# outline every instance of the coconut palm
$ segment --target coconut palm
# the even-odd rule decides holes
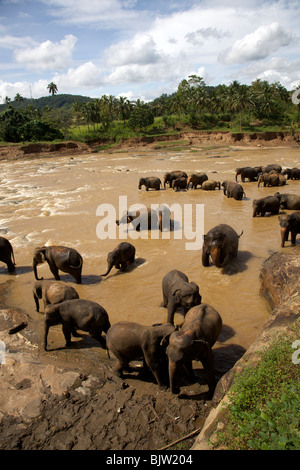
[[[53,82],[52,82],[48,84],[47,88],[52,95],[53,97],[58,91],[57,85]]]

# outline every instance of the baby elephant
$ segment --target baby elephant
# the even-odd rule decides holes
[[[216,188],[220,189],[221,187],[221,183],[216,181],[208,180],[207,180],[203,182],[201,188],[206,191],[213,190],[217,189]]]
[[[193,282],[189,282],[188,277],[183,272],[176,270],[172,270],[163,277],[162,284],[163,300],[161,304],[162,307],[167,307],[168,311],[168,323],[174,324],[174,316],[178,307],[183,307],[184,311],[184,314],[193,306],[201,304],[202,297],[199,293],[199,288],[197,284]]]
[[[182,178],[178,178],[174,180],[173,180],[172,184],[173,190],[178,191],[182,190],[186,190],[187,188],[187,179],[184,177],[180,177]]]
[[[139,181],[138,189],[141,189],[144,184],[146,190],[147,191],[150,189],[160,190],[162,184],[160,178],[156,177],[141,177]]]
[[[135,247],[131,244],[127,242],[121,242],[112,252],[108,253],[107,259],[108,267],[106,272],[100,276],[107,276],[111,270],[114,266],[121,271],[125,271],[128,265],[134,262],[135,258]]]
[[[47,339],[49,328],[55,325],[62,324],[63,333],[66,341],[66,347],[71,346],[71,332],[73,336],[77,336],[76,331],[77,329],[85,331],[88,331],[92,338],[96,339],[105,350],[105,341],[102,335],[102,331],[107,332],[110,327],[109,317],[105,309],[95,302],[82,299],[74,299],[62,302],[58,304],[50,305],[46,306],[45,313],[44,350],[47,350]]]
[[[33,295],[36,306],[36,311],[39,312],[39,299],[43,299],[44,311],[48,304],[55,304],[60,303],[66,300],[78,299],[79,297],[78,293],[72,286],[68,286],[62,283],[53,281],[36,281],[33,286]]]
[[[239,239],[243,233],[243,231],[239,236],[237,233],[232,227],[226,224],[220,224],[209,230],[209,231],[204,237],[204,241],[202,253],[202,262],[203,266],[208,267],[209,265],[209,257],[211,257],[213,264],[218,268],[220,268],[227,264],[231,259],[237,257],[238,251]]]
[[[238,183],[226,180],[222,183],[223,191],[224,195],[228,198],[233,198],[236,200],[242,200],[244,195],[246,196],[246,195],[242,186]]]
[[[287,215],[279,216],[279,222],[281,229],[281,246],[284,247],[285,243],[288,239],[289,235],[290,232],[291,234],[291,244],[294,245],[296,244],[296,237],[299,232],[300,234],[300,212],[294,212],[292,213]]]
[[[189,375],[190,380],[194,380],[194,375],[192,365],[193,360],[201,361],[208,378],[209,393],[212,398],[215,387],[215,380],[213,358],[211,349],[220,334],[222,326],[222,319],[218,312],[213,308],[206,304],[201,304],[190,309],[186,316],[181,330],[173,332],[170,337],[167,349],[167,354],[169,361],[169,376],[171,392],[175,394],[180,393],[179,382],[184,367]]]
[[[7,266],[8,272],[13,272],[15,269],[15,262],[13,248],[9,240],[8,240],[0,235],[0,261],[4,262]]]
[[[165,349],[168,344],[164,342],[164,338],[169,336],[175,329],[174,325],[169,324],[148,326],[144,326],[133,322],[122,321],[115,324],[108,330],[106,337],[106,342],[107,350],[112,352],[118,360],[115,370],[118,376],[122,377],[123,370],[130,370],[129,365],[130,361],[143,357],[144,367],[148,367],[153,374],[160,389],[166,388],[168,384],[168,372],[167,359]]]

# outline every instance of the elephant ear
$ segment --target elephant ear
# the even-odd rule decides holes
[[[199,293],[199,286],[194,282],[190,282],[190,286],[194,288],[195,289],[195,293]]]

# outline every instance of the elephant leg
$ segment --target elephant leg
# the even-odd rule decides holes
[[[49,267],[52,273],[56,280],[60,280],[59,272],[57,267],[53,264],[48,262]]]
[[[162,307],[166,308],[168,304],[168,300],[165,294],[163,292],[163,299],[160,305]]]
[[[192,361],[188,361],[185,365],[184,367],[188,375],[188,379],[190,384],[194,383],[195,381],[195,376],[194,371],[192,365]]]
[[[95,333],[95,331],[89,332],[91,337],[100,343],[101,347],[104,349],[106,349],[106,340],[102,335],[102,331],[97,330]]]
[[[157,383],[160,390],[166,390],[167,386],[164,382],[164,376],[168,378],[167,362],[166,364],[165,375],[163,372],[163,365],[159,365],[160,363],[159,358],[152,357],[151,353],[150,355],[144,351],[144,363],[147,367],[152,373]]]
[[[63,331],[64,336],[66,341],[66,345],[67,347],[71,346],[72,342],[71,343],[71,338],[72,326],[67,323],[63,323],[62,329]]]
[[[204,247],[203,246],[202,255],[202,263],[204,267],[205,265],[205,267],[209,266],[209,251]]]
[[[125,262],[121,263],[121,265],[120,269],[123,273],[125,271],[127,266],[127,262]]]
[[[296,239],[297,231],[291,231],[291,244],[294,245],[296,244]]]
[[[214,364],[211,350],[209,349],[207,356],[205,358],[201,358],[201,361],[203,365],[205,371],[207,375],[209,391],[209,396],[212,397],[215,389],[215,383]]]

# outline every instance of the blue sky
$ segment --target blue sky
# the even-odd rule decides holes
[[[300,4],[299,0],[125,0],[0,0],[0,103],[7,97],[13,99],[18,92],[23,96],[36,98],[48,95],[47,85],[52,81],[57,84],[58,92],[97,97],[104,95],[125,96],[129,99],[151,100],[165,93],[170,94],[176,90],[181,80],[193,74],[203,77],[207,85],[229,84],[234,80],[249,84],[258,77],[271,83],[278,81],[290,90],[300,86]]]

